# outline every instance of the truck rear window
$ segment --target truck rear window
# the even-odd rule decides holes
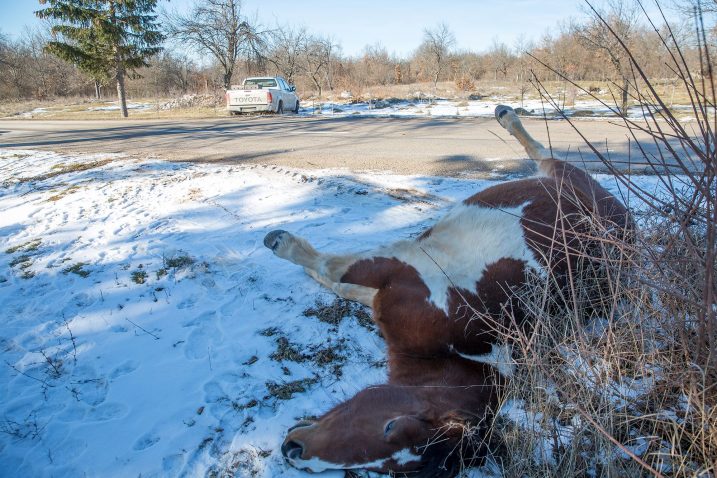
[[[269,78],[264,79],[249,79],[245,80],[244,85],[246,87],[268,88],[277,87],[277,83],[275,79]]]

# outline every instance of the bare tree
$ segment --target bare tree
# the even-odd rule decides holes
[[[430,62],[431,74],[435,90],[438,81],[447,61],[450,52],[450,48],[455,44],[455,37],[448,27],[445,23],[441,23],[434,28],[424,30],[424,39],[422,44],[418,50],[427,55]]]
[[[509,48],[506,44],[494,39],[490,49],[488,53],[488,57],[494,74],[494,79],[498,80],[499,72],[504,80],[507,76],[508,70],[515,60]]]
[[[45,24],[35,28],[26,27],[18,40],[0,39],[0,98],[40,98],[62,96],[77,94],[88,86],[88,79],[81,74],[76,67],[67,63],[44,50],[44,46],[50,37]]]
[[[329,88],[332,89],[330,67],[333,51],[336,47],[333,41],[329,37],[310,36],[306,38],[303,49],[302,62],[302,69],[306,75],[310,78],[320,97],[322,93],[322,80],[328,81]]]
[[[620,91],[620,113],[627,114],[629,85],[631,76],[629,58],[626,52],[617,39],[619,37],[626,46],[632,45],[638,22],[638,6],[630,0],[607,0],[604,8],[590,7],[588,12],[590,19],[587,23],[574,26],[574,32],[585,47],[598,53],[609,61],[613,67],[621,82]]]
[[[305,54],[305,48],[307,44],[308,33],[305,27],[295,28],[287,26],[279,26],[269,33],[269,45],[267,55],[267,61],[275,66],[277,70],[288,82],[294,84],[296,76],[300,73],[302,56]]]
[[[330,91],[334,91],[334,69],[337,57],[341,57],[341,45],[331,37],[325,37],[323,40],[326,53],[328,59],[328,63],[324,71],[326,84]]]
[[[535,48],[535,45],[522,34],[515,42],[513,47],[515,58],[513,65],[516,70],[516,81],[523,83],[526,81],[529,75],[530,65],[529,58],[526,54]]]
[[[400,66],[396,64],[396,60],[390,57],[386,49],[379,43],[365,46],[363,52],[356,62],[356,66],[354,75],[360,86],[362,87],[379,84],[386,85],[395,79],[397,73],[401,75]],[[396,66],[399,67],[397,72]]]
[[[699,15],[698,10],[701,10],[702,14],[707,14],[708,15],[717,13],[717,0],[675,0],[675,6],[677,10],[686,15],[691,17],[695,17]]]
[[[10,59],[10,49],[8,37],[0,31],[0,65],[8,66],[12,66]]]
[[[242,14],[242,0],[199,0],[189,14],[185,15],[174,13],[168,15],[168,33],[172,38],[195,48],[198,52],[211,54],[221,65],[223,85],[225,89],[230,88],[235,65],[238,59],[242,54],[248,57],[258,57],[265,44],[264,33],[259,31],[257,25]]]
[[[192,60],[185,55],[165,51],[152,59],[152,65],[143,72],[143,79],[137,79],[135,86],[139,89],[151,87],[154,94],[158,96],[166,92],[186,94],[188,92],[191,82],[195,77],[197,69]]]

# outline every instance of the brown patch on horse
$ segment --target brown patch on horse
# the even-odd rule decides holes
[[[512,290],[526,281],[526,267],[523,261],[505,258],[489,265],[477,279],[475,290],[450,288],[448,292],[449,314],[436,307],[429,301],[430,292],[415,268],[398,260],[378,257],[358,261],[349,268],[341,281],[378,289],[373,306],[373,317],[389,346],[389,357],[394,354],[407,353],[419,356],[430,356],[450,354],[456,351],[470,355],[485,354],[491,352],[491,342],[497,338],[496,328],[509,326],[501,318],[506,310],[517,309],[517,304],[512,303]]]

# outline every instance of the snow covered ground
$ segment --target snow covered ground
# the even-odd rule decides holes
[[[304,102],[300,111],[301,115],[310,115],[345,116],[350,115],[404,117],[493,117],[497,105],[509,103],[514,104],[519,103],[513,98],[492,97],[487,99],[459,101],[454,100],[440,99],[431,102],[425,99],[407,100],[381,100],[351,103],[345,102]],[[595,100],[577,100],[574,105],[564,106],[558,103],[566,116],[573,117],[584,117],[594,119],[617,117],[615,108],[610,108]],[[546,101],[533,99],[524,101],[522,106],[530,115],[562,118],[558,111]],[[641,107],[635,106],[629,108],[629,118],[642,118],[645,113]]]
[[[115,101],[112,102],[105,102],[104,106],[89,107],[88,111],[120,111],[120,105]],[[128,110],[146,110],[155,108],[156,106],[150,103],[140,103],[128,102],[126,106]]]
[[[0,154],[0,296],[3,321],[0,340],[0,475],[37,477],[196,476],[298,477],[306,474],[285,466],[279,448],[287,428],[300,418],[317,415],[367,385],[385,381],[384,345],[361,307],[342,303],[304,274],[300,267],[274,257],[261,243],[266,232],[280,227],[304,236],[323,251],[362,250],[418,234],[457,201],[495,182],[382,174],[353,174],[344,170],[304,171],[275,167],[173,163],[108,155],[72,157],[48,152],[2,150]],[[599,180],[612,189],[615,184],[606,175]],[[478,470],[471,476],[488,476],[488,471]],[[344,473],[330,472],[321,476],[342,477]]]
[[[377,117],[493,117],[496,106],[500,104],[521,104],[514,98],[494,96],[478,100],[458,100],[438,99],[430,103],[425,96],[411,100],[373,100],[369,102],[351,102],[347,100],[332,102],[313,102],[309,100],[302,102],[299,114],[303,116],[348,116],[355,115]],[[159,103],[131,102],[127,104],[128,109],[137,111],[164,110],[194,106],[209,106],[213,104],[214,98],[210,96],[186,95],[171,101]],[[595,120],[616,118],[615,108],[610,108],[594,100],[577,100],[574,105],[564,106],[559,103],[566,116],[586,118]],[[549,102],[533,99],[523,101],[523,108],[531,115],[550,118],[563,118]],[[16,115],[23,118],[43,118],[51,114],[72,111],[67,107],[54,107],[50,108],[38,108]],[[100,106],[88,106],[85,111],[119,111],[119,105],[115,102],[106,102]],[[631,106],[628,117],[635,118],[644,118],[645,111],[639,106]],[[687,114],[691,112],[691,107],[675,105],[673,110]],[[689,121],[690,117],[685,117],[682,121]]]

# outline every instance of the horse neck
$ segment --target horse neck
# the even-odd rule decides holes
[[[491,379],[494,374],[492,367],[485,364],[465,359],[456,355],[450,355],[425,357],[403,354],[389,353],[389,384],[396,385],[421,386],[469,386],[495,380]]]
[[[493,406],[497,400],[497,390],[503,383],[503,379],[491,366],[452,355],[427,358],[402,355],[389,357],[389,386],[409,387],[427,403],[431,404],[431,409],[445,411],[453,409],[460,410],[481,410],[486,406]]]

